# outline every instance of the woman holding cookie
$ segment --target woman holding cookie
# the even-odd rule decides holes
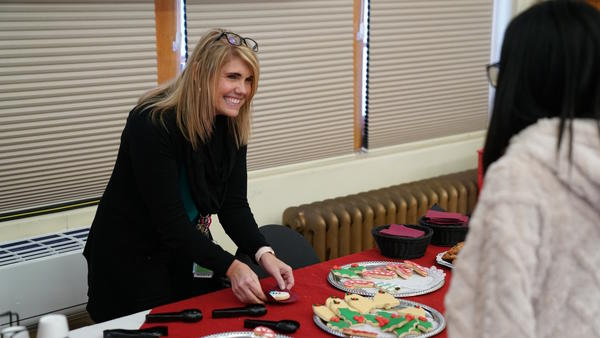
[[[121,137],[121,144],[113,172],[97,210],[84,252],[88,265],[89,300],[87,309],[94,321],[104,321],[221,288],[223,276],[229,278],[234,295],[243,303],[263,303],[266,299],[257,276],[250,268],[211,240],[209,228],[212,214],[217,214],[226,232],[242,251],[255,258],[265,271],[274,277],[281,289],[290,289],[294,284],[292,269],[276,257],[258,228],[247,201],[246,151],[250,127],[250,106],[258,85],[259,67],[257,56],[258,46],[254,40],[219,28],[205,33],[194,49],[183,72],[173,81],[145,94],[130,113]],[[194,278],[200,274],[206,278]]]

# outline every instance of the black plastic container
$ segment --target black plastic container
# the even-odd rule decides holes
[[[381,234],[380,231],[389,228],[390,225],[384,225],[373,228],[371,232],[382,255],[392,258],[401,259],[409,259],[418,258],[424,256],[426,249],[429,244],[433,234],[433,230],[431,228],[419,225],[404,225],[407,227],[424,231],[424,235],[417,238],[404,237]]]
[[[468,231],[468,224],[462,224],[440,225],[436,224],[428,223],[426,218],[424,216],[419,219],[419,224],[425,227],[429,228],[433,230],[433,235],[431,239],[431,244],[441,246],[453,246],[462,241],[464,241]]]

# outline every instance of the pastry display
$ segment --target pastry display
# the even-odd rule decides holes
[[[333,266],[328,277],[328,281],[333,285],[341,290],[365,296],[375,296],[378,291],[385,291],[395,297],[403,297],[422,294],[434,291],[443,285],[445,280],[445,273],[441,270],[434,267],[424,267],[415,262],[409,260],[405,260],[400,262],[368,262],[354,263],[342,266]]]
[[[460,252],[464,245],[464,241],[458,243],[451,248],[447,251],[446,251],[442,257],[443,260],[449,263],[454,264],[454,260],[455,260],[459,252]]]
[[[324,305],[313,305],[313,313],[319,318],[320,322],[341,335],[350,335],[364,337],[376,337],[381,333],[386,333],[393,336],[402,337],[408,335],[421,335],[432,331],[437,328],[442,329],[443,318],[438,312],[436,317],[419,305],[415,303],[399,300],[385,292],[381,291],[373,298],[347,293],[343,299],[333,296],[327,298]]]

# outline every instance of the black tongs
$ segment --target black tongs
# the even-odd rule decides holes
[[[225,318],[232,317],[247,316],[256,317],[264,315],[267,311],[266,307],[262,304],[255,304],[242,307],[232,308],[216,309],[212,311],[212,318]]]
[[[150,328],[133,330],[123,329],[108,329],[103,331],[103,338],[154,338],[164,336],[168,336],[168,328],[165,326],[156,326]]]
[[[292,333],[296,331],[300,326],[300,322],[293,320],[287,320],[287,319],[276,321],[266,320],[244,319],[244,328],[254,328],[258,326],[264,326],[279,332],[286,333]]]
[[[165,322],[182,322],[191,323],[200,321],[203,317],[202,312],[198,309],[186,309],[179,312],[158,313],[146,315],[146,323]]]

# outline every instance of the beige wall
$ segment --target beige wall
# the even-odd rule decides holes
[[[515,16],[532,5],[536,3],[543,1],[541,0],[513,0],[513,17]],[[504,1],[502,0],[496,0],[499,1]]]

